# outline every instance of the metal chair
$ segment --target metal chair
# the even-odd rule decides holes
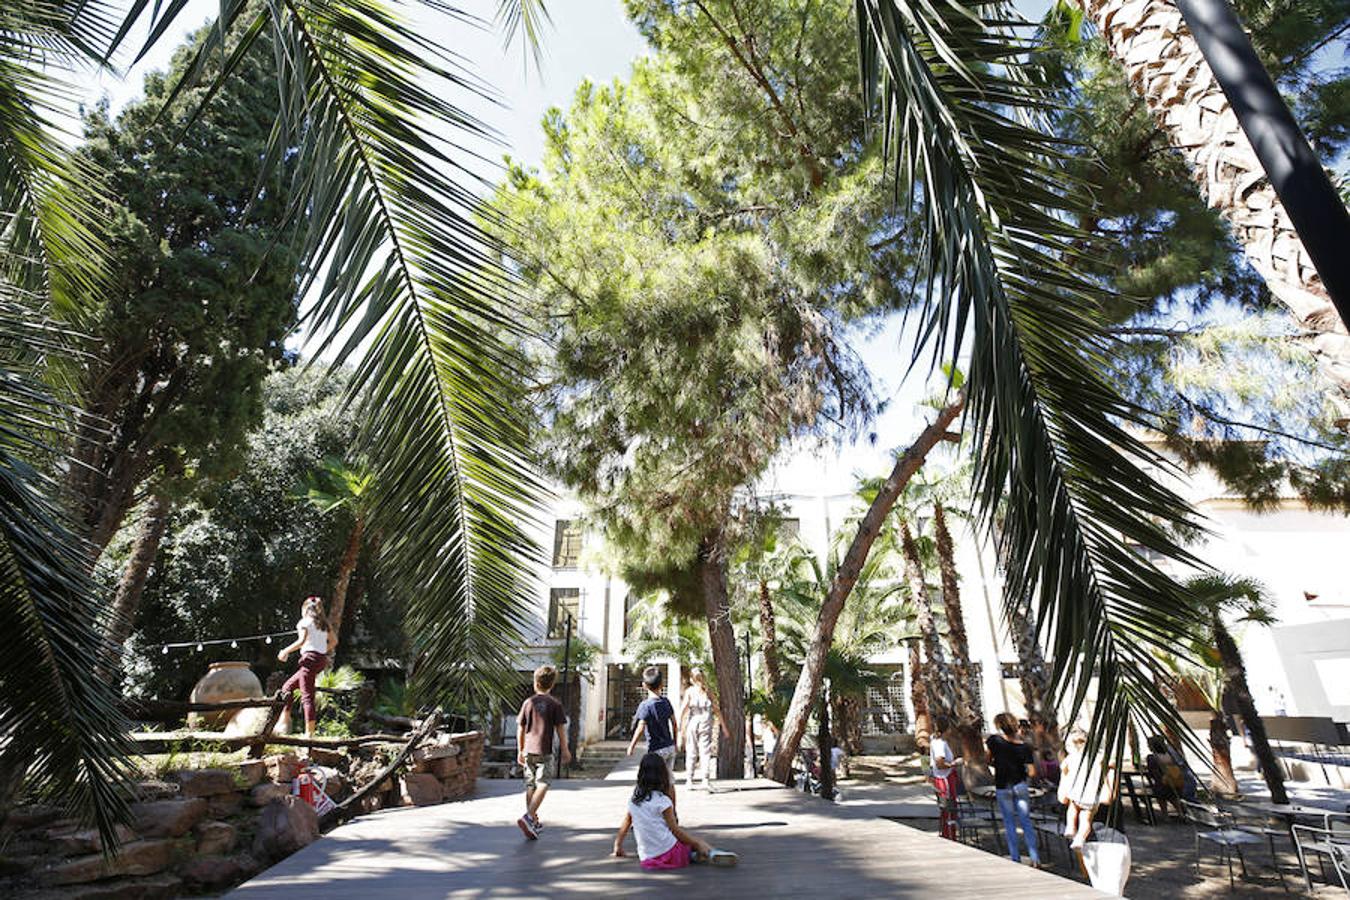
[[[1243,878],[1248,877],[1241,848],[1245,845],[1261,844],[1265,842],[1261,836],[1239,828],[1231,815],[1214,807],[1182,800],[1183,806],[1195,830],[1196,866],[1197,877],[1201,876],[1201,840],[1213,843],[1219,848],[1227,865],[1230,882],[1230,891],[1236,890],[1232,864],[1232,854],[1236,851],[1240,864]]]
[[[1290,829],[1301,869],[1308,892],[1312,892],[1312,882],[1307,863],[1307,855],[1316,853],[1324,881],[1331,883],[1327,875],[1325,861],[1329,858],[1342,888],[1350,894],[1350,823],[1329,814],[1324,821],[1325,828],[1295,824]]]
[[[1240,805],[1223,807],[1224,812],[1231,817],[1234,824],[1238,829],[1249,832],[1262,838],[1268,842],[1272,865],[1280,879],[1282,887],[1287,891],[1284,869],[1280,863],[1276,847],[1276,840],[1292,840],[1288,825],[1273,826],[1271,817],[1244,808]]]

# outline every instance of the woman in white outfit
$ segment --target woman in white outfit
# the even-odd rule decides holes
[[[730,736],[707,686],[703,671],[696,668],[691,671],[689,685],[684,692],[679,713],[680,732],[685,738],[686,768],[686,787],[692,790],[696,763],[702,763],[702,778],[705,788],[710,790],[711,773],[715,762],[712,756],[713,722],[718,722],[724,735]]]

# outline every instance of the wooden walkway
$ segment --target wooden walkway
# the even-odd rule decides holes
[[[243,900],[409,900],[457,897],[570,897],[574,896],[695,897],[882,897],[1084,898],[1104,896],[1086,886],[877,817],[875,808],[831,804],[767,781],[728,783],[714,795],[679,790],[680,821],[695,834],[741,855],[735,869],[696,867],[676,872],[646,873],[633,858],[617,859],[608,856],[631,787],[619,781],[565,781],[555,784],[540,813],[547,826],[538,842],[525,841],[514,823],[523,806],[520,781],[480,780],[475,799],[430,807],[381,811],[347,824],[237,889],[231,896]]]

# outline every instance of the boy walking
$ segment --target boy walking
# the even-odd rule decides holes
[[[538,819],[538,810],[546,794],[553,775],[553,753],[555,736],[560,748],[562,765],[571,761],[566,732],[566,715],[562,704],[549,693],[557,679],[557,669],[550,665],[540,665],[533,674],[534,693],[524,701],[518,715],[517,744],[517,759],[524,769],[526,812],[516,823],[528,840],[536,840],[542,826]]]
[[[648,752],[659,754],[673,774],[673,765],[676,752],[676,741],[677,731],[674,708],[668,699],[660,694],[663,678],[660,668],[648,665],[643,672],[643,681],[649,696],[641,702],[635,714],[634,720],[637,725],[627,751],[628,755],[632,754],[639,739],[646,733],[648,744]]]

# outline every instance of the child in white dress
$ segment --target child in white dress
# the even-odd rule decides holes
[[[1086,754],[1087,734],[1080,729],[1073,729],[1066,742],[1067,755],[1061,764],[1061,776],[1057,799],[1066,806],[1066,821],[1064,834],[1073,838],[1071,849],[1081,849],[1091,831],[1093,817],[1098,806],[1113,799],[1116,780],[1115,766],[1110,763],[1091,765]]]

